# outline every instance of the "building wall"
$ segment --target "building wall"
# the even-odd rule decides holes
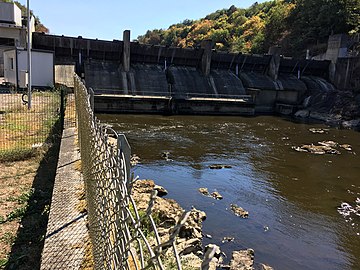
[[[31,63],[32,71],[31,75],[32,79],[32,85],[35,87],[53,87],[54,83],[54,60],[53,53],[47,52],[32,51],[32,59]],[[4,73],[5,81],[17,84],[17,80],[19,80],[22,73],[28,70],[27,63],[27,51],[23,50],[12,50],[4,52]],[[16,74],[16,68],[17,70],[17,77]]]
[[[0,5],[0,21],[10,23],[19,26],[23,25],[22,24],[21,10],[20,9],[17,5],[13,3],[9,3],[1,2]]]
[[[5,51],[3,55],[4,55],[4,73],[5,81],[8,82],[15,84],[17,79],[16,76],[16,51],[14,50],[10,50],[12,51]]]
[[[36,86],[43,87],[53,87],[54,83],[54,60],[53,53],[44,52],[32,51],[32,59],[31,63],[32,71],[31,69],[32,84],[35,88]],[[27,69],[27,51],[18,51],[18,72],[20,72]]]

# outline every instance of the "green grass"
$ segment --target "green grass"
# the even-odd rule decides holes
[[[18,148],[9,149],[1,150],[0,148],[0,162],[10,162],[24,160],[29,159],[35,156],[37,152],[36,149],[31,148],[33,147],[20,147]]]
[[[12,221],[16,219],[20,219],[25,215],[27,208],[28,204],[24,205],[20,207],[15,209],[8,214],[6,218],[6,221]]]
[[[16,237],[15,235],[10,232],[5,232],[3,236],[0,239],[0,241],[3,241],[8,244],[11,245],[14,241]]]
[[[61,101],[60,96],[60,92],[55,90],[50,92],[33,92],[33,106],[30,111],[18,100],[18,96],[10,96],[8,103],[6,103],[0,123],[0,162],[11,161],[25,160],[32,157],[37,154],[37,150],[32,148],[32,144],[44,143],[50,134],[55,123],[59,120],[60,116],[59,112]]]
[[[18,202],[19,204],[23,204],[27,203],[30,198],[33,194],[34,193],[34,189],[32,188],[28,189],[27,187],[27,191],[23,192],[19,197],[15,197],[11,196],[6,199],[8,201],[14,202]]]
[[[0,268],[1,268],[5,267],[8,263],[8,258],[0,258]]]

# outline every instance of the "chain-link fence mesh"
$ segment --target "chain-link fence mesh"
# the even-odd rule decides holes
[[[33,91],[32,96],[32,104],[31,109],[28,109],[27,103],[27,96],[19,91],[5,87],[0,90],[0,159],[16,159],[16,156],[22,156],[31,155],[39,147],[43,144],[50,133],[56,121],[60,120],[62,107],[62,98],[61,91],[52,90],[38,91]]]
[[[117,134],[110,128],[100,123],[93,114],[91,96],[81,80],[76,75],[74,84],[79,138],[82,166],[86,192],[90,235],[93,251],[95,269],[181,269],[181,262],[176,249],[175,240],[181,228],[189,217],[190,212],[184,213],[177,223],[170,231],[169,236],[166,241],[161,242],[152,212],[157,193],[154,189],[146,211],[139,211],[137,206],[131,194],[132,186],[137,180],[129,176],[130,151],[125,136]],[[209,250],[202,265],[202,269],[208,269],[210,260],[214,252]],[[172,266],[166,265],[165,261],[172,261]],[[112,139],[109,134],[115,135],[116,140]],[[152,240],[147,239],[148,234],[152,235]],[[143,224],[147,224],[145,229]]]

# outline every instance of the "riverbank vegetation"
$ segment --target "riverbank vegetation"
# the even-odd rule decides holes
[[[276,0],[262,3],[255,3],[248,8],[238,8],[233,5],[229,8],[217,11],[197,20],[184,20],[183,22],[171,25],[168,29],[154,29],[138,37],[138,41],[145,44],[185,47],[198,47],[202,40],[209,39],[214,41],[216,49],[238,53],[267,53],[269,46],[280,45],[285,55],[298,56],[304,56],[307,49],[310,49],[313,56],[326,50],[327,37],[332,34],[343,33],[355,35],[360,33],[360,2],[356,0],[316,0],[312,1],[300,0]]]

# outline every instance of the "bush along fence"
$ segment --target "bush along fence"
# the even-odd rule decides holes
[[[15,160],[29,157],[36,153],[38,149],[42,146],[50,134],[55,123],[61,119],[64,106],[64,91],[56,90],[33,91],[32,96],[32,106],[28,110],[27,101],[27,96],[20,91],[8,88],[0,88],[0,161],[5,160]]]
[[[87,89],[79,77],[75,74],[74,83],[79,141],[83,176],[85,183],[89,228],[95,269],[182,269],[181,260],[176,248],[175,241],[180,230],[190,216],[190,212],[185,213],[170,230],[169,237],[161,243],[156,223],[156,218],[152,210],[157,196],[157,191],[153,189],[145,211],[140,211],[136,204],[132,195],[132,189],[138,180],[130,174],[130,147],[125,136],[116,132],[96,119],[92,108],[93,104],[93,93]],[[208,250],[200,269],[208,269],[215,250]],[[171,260],[171,265],[166,264]]]

